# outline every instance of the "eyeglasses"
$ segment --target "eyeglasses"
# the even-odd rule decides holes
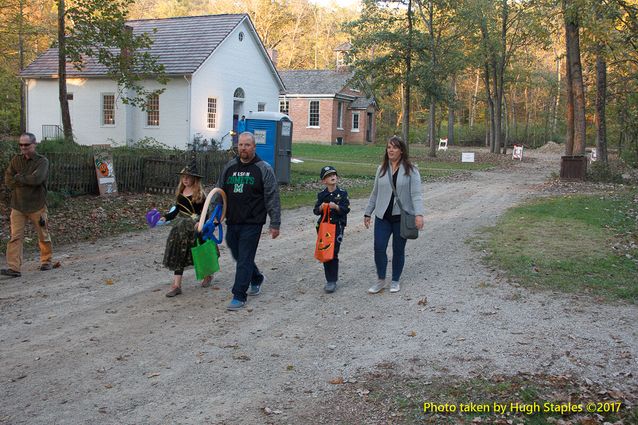
[[[26,144],[20,143],[19,142],[19,147],[28,147],[32,145],[31,143]]]

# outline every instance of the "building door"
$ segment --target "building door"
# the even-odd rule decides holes
[[[238,88],[234,90],[233,99],[233,121],[232,126],[233,134],[233,145],[236,145],[238,141],[238,134],[244,131],[245,128],[238,128],[238,124],[240,124],[241,119],[244,114],[244,105],[245,93],[242,88]],[[245,122],[239,125],[241,127],[245,126]]]
[[[372,142],[372,132],[373,114],[370,112],[367,113],[366,128],[366,142]]]

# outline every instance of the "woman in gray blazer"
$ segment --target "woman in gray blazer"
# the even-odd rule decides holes
[[[382,164],[378,167],[375,178],[374,186],[364,213],[364,226],[369,228],[373,211],[375,216],[374,231],[374,256],[378,280],[367,292],[375,294],[388,287],[386,280],[386,274],[388,259],[386,252],[390,236],[392,236],[392,279],[389,286],[391,293],[398,292],[400,288],[399,280],[402,272],[405,260],[405,247],[407,240],[400,236],[400,208],[395,198],[390,181],[391,178],[404,210],[416,216],[416,225],[419,230],[423,228],[423,205],[421,179],[418,169],[412,165],[408,157],[406,143],[397,136],[393,136],[388,141]]]

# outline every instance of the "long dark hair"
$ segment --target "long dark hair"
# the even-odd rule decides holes
[[[402,139],[397,136],[393,136],[388,140],[387,144],[397,147],[401,150],[401,156],[399,164],[404,166],[405,172],[409,177],[411,171],[413,170],[413,166],[409,158],[407,150],[407,145]],[[380,176],[385,175],[387,171],[390,166],[390,163],[387,151],[387,145],[384,154],[383,161],[381,165],[381,171]]]

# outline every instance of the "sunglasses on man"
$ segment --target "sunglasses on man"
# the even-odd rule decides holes
[[[22,144],[24,143],[19,143],[19,147],[27,147],[32,145],[32,143]]]

